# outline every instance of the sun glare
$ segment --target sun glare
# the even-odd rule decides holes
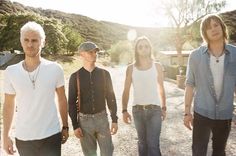
[[[134,41],[136,39],[137,35],[137,34],[136,30],[132,29],[128,31],[127,35],[127,39],[130,41]]]

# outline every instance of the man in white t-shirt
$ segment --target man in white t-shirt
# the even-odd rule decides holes
[[[45,33],[41,25],[34,22],[28,22],[21,28],[20,37],[20,41],[25,54],[25,59],[17,64],[8,66],[4,74],[4,88],[5,98],[3,110],[3,147],[7,154],[13,155],[15,153],[15,149],[13,149],[13,143],[10,137],[10,133],[11,125],[14,114],[16,115],[15,130],[16,146],[20,155],[25,156],[61,156],[61,143],[65,143],[68,137],[67,103],[64,86],[64,76],[62,68],[59,64],[40,58],[41,50],[44,46],[45,42]],[[58,107],[56,106],[55,97],[55,92],[57,95],[58,103]],[[61,121],[63,126],[61,127],[58,111],[60,113]],[[15,106],[18,109],[15,111]]]

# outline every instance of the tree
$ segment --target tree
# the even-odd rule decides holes
[[[33,14],[13,14],[9,15],[1,16],[1,26],[2,24],[0,31],[0,50],[23,50],[20,43],[20,29],[23,25],[29,21],[34,21],[42,25],[44,29],[46,36],[46,44],[43,50],[45,53],[56,54],[65,51],[68,40],[62,31],[63,25],[58,20],[45,18],[41,16]]]
[[[111,46],[111,49],[107,52],[109,53],[111,58],[111,62],[115,63],[116,64],[120,64],[118,63],[124,64],[131,63],[133,58],[133,54],[132,51],[133,53],[132,44],[128,41],[119,41],[119,42]]]
[[[173,34],[172,41],[175,45],[176,51],[177,51],[178,57],[179,66],[183,66],[184,62],[183,63],[182,49],[184,44],[187,40],[191,40],[193,37],[193,32],[191,31],[195,30],[193,27],[201,18],[210,13],[219,12],[224,6],[225,8],[226,0],[162,0],[162,5],[161,5],[172,24],[175,30],[175,33]]]
[[[46,37],[46,44],[44,48],[44,52],[46,53],[53,54],[57,54],[62,53],[65,49],[66,46],[68,42],[68,40],[65,35],[62,31],[62,27],[64,27],[56,20],[45,20],[43,26],[45,31]]]
[[[28,21],[35,21],[41,24],[43,23],[42,19],[39,17],[32,15],[26,15],[22,14],[18,15],[13,14],[11,15],[6,15],[2,17],[1,18],[3,27],[2,28],[0,34],[0,50],[22,50],[22,48],[20,44],[20,28]]]
[[[78,47],[83,40],[82,36],[74,29],[71,27],[67,25],[63,27],[63,30],[62,30],[66,37],[68,41],[66,47],[67,54],[69,54],[69,52],[73,52],[71,53],[74,54],[74,52],[78,50]]]

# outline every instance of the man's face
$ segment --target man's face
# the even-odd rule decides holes
[[[21,44],[25,53],[26,56],[30,57],[34,57],[40,54],[41,50],[42,49],[44,45],[44,40],[42,44],[42,42],[39,34],[37,33],[39,32],[32,31],[28,31],[24,33],[23,32],[21,39]]]
[[[149,56],[151,51],[150,52],[151,49],[149,44],[146,40],[142,40],[138,43],[137,47],[137,51],[140,56]]]
[[[209,26],[206,31],[207,35],[208,38],[210,42],[213,41],[222,40],[223,38],[223,31],[221,26],[220,23],[219,23],[216,21],[212,19]]]
[[[97,54],[97,49],[94,49],[94,50],[87,52],[85,51],[81,52],[81,55],[83,59],[87,62],[95,63],[96,62]]]

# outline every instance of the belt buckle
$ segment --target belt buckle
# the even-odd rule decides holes
[[[143,110],[147,110],[148,109],[148,105],[143,105]]]

